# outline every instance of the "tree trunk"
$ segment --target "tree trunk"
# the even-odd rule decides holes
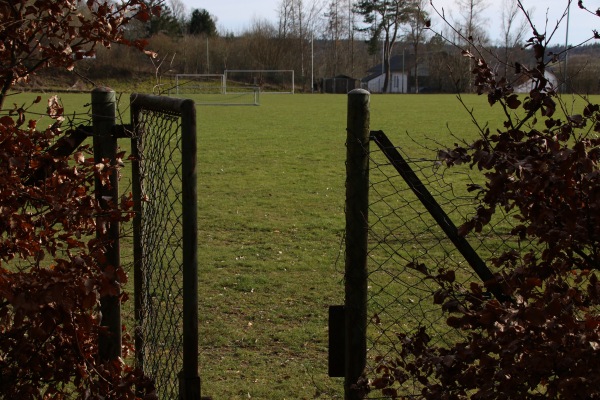
[[[389,84],[391,76],[391,67],[390,58],[386,51],[386,53],[384,56],[384,82],[382,90],[383,93],[388,93]]]
[[[0,110],[4,109],[3,108],[3,105],[6,98],[6,96],[12,85],[12,82],[14,78],[14,73],[11,72],[6,75],[5,80],[3,86],[0,90]]]

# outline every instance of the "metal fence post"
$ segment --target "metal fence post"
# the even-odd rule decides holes
[[[357,400],[362,398],[361,394],[353,387],[358,381],[364,371],[366,363],[367,289],[368,273],[367,269],[368,237],[368,208],[369,174],[370,96],[369,92],[363,89],[355,89],[348,93],[347,125],[346,200],[345,298],[345,379],[344,384],[345,400]]]
[[[183,344],[184,348],[182,377],[180,375],[180,399],[185,400],[195,400],[200,399],[200,378],[198,372],[198,267],[197,240],[197,181],[196,167],[197,163],[196,124],[196,113],[194,101],[188,100],[182,103],[182,125],[181,129],[182,141],[182,197],[183,207],[182,211],[183,229],[183,297]]]
[[[120,266],[119,229],[119,223],[108,219],[101,213],[97,218],[97,229],[96,236],[101,242],[106,243],[105,263],[102,267],[106,275],[114,280],[114,292],[101,298],[100,305],[102,315],[101,324],[107,330],[101,332],[99,338],[99,359],[106,361],[113,360],[121,356],[121,320],[118,277],[116,271]],[[102,163],[104,159],[108,159],[111,163],[115,162],[117,150],[117,140],[114,134],[116,122],[116,96],[114,90],[104,87],[93,89],[91,96],[92,102],[93,145],[95,164]],[[102,208],[108,208],[110,203],[118,204],[118,175],[116,170],[110,174],[109,185],[104,185],[97,176],[95,184],[96,198]]]
[[[134,270],[136,333],[136,364],[149,376],[154,378],[161,398],[184,400],[197,400],[204,399],[201,395],[201,385],[198,369],[199,350],[198,335],[198,287],[197,174],[196,109],[193,101],[133,93],[131,97],[133,169],[132,173],[135,216],[134,221]],[[179,169],[174,171],[156,166],[177,163]],[[172,331],[164,332],[156,327],[171,324]],[[169,357],[166,364],[157,360],[161,357]],[[161,186],[163,180],[171,180],[171,185]],[[164,229],[171,229],[170,235],[162,236]],[[143,200],[148,193],[152,198],[147,201]],[[165,261],[172,264],[165,268]],[[177,198],[169,199],[170,194]]]
[[[138,106],[134,102],[133,94],[130,100],[130,111],[132,127],[131,149],[132,159],[132,191],[134,203],[134,215],[132,223],[133,231],[134,281],[134,313],[136,325],[134,330],[135,352],[136,367],[145,373],[145,359],[144,355],[145,343],[145,336],[141,328],[143,324],[144,314],[144,305],[146,304],[148,295],[144,290],[144,280],[143,261],[144,251],[142,243],[142,214],[141,157],[140,147],[143,142],[143,138],[138,133],[138,128],[140,116],[140,111]]]

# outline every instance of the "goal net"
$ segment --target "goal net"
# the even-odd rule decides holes
[[[241,86],[232,91],[226,91],[226,79],[225,74],[177,74],[175,77],[175,85],[169,94],[179,97],[184,97],[194,100],[196,105],[260,105],[260,88],[256,86]]]
[[[225,88],[225,74],[177,74],[175,77],[175,94],[179,95],[184,94],[206,93],[219,94],[224,94]]]
[[[246,87],[258,87],[262,93],[285,93],[294,94],[294,70],[225,70],[225,86],[227,94],[239,91]]]

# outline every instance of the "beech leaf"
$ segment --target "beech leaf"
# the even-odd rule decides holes
[[[519,108],[522,103],[518,98],[518,96],[513,94],[506,99],[507,106],[512,109],[516,109]]]

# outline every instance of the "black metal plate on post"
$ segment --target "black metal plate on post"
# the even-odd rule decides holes
[[[339,306],[330,306],[328,319],[329,333],[328,362],[328,375],[331,377],[345,377],[345,309],[343,305]]]

